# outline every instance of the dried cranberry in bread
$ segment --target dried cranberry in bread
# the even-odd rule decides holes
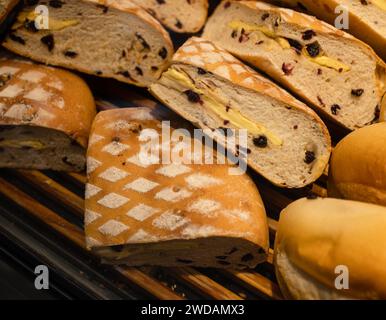
[[[300,0],[264,0],[277,5],[285,6],[311,14],[335,26],[335,21],[342,24],[342,10],[337,10],[337,14],[334,10],[340,6],[340,8],[346,7],[348,16],[348,29],[344,30],[352,34],[359,39],[367,43],[386,61],[386,2],[383,0]]]
[[[330,153],[330,137],[327,129],[315,112],[280,88],[245,65],[231,55],[210,42],[200,38],[191,38],[176,53],[171,67],[164,73],[159,81],[150,87],[151,93],[168,106],[185,118],[201,128],[210,129],[208,134],[221,144],[225,144],[216,133],[218,128],[248,129],[247,161],[252,168],[276,185],[292,188],[302,187],[315,181],[322,173],[328,161]],[[229,150],[234,153],[242,150]]]
[[[133,0],[137,5],[144,8],[165,26],[175,32],[182,33],[194,33],[200,31],[206,21],[208,10],[208,0],[137,0]]]
[[[87,156],[88,181],[86,186],[85,219],[86,244],[108,262],[133,266],[146,265],[175,266],[194,266],[228,268],[238,268],[253,267],[266,259],[268,248],[268,231],[265,210],[258,191],[251,179],[245,174],[231,175],[229,170],[233,166],[225,164],[191,164],[187,161],[181,163],[158,161],[159,153],[153,154],[152,161],[141,153],[149,142],[148,137],[161,135],[161,120],[171,118],[160,109],[141,108],[115,109],[101,112],[97,115],[93,124]],[[157,150],[163,154],[172,155],[180,142],[179,137],[174,136],[176,129],[184,128],[184,121],[171,122],[171,139],[170,150],[167,141],[160,139]],[[185,135],[184,142],[193,147],[193,139]],[[199,147],[194,146],[194,152],[200,150],[203,146],[197,141]]]
[[[173,53],[173,46],[168,34],[160,24],[144,10],[127,0],[67,0],[65,1],[35,1],[33,6],[25,6],[17,19],[3,45],[11,51],[44,63],[62,66],[98,76],[112,78],[140,86],[146,86],[158,79],[162,71],[169,65],[169,61]],[[34,22],[36,17],[35,6],[40,4],[47,3],[49,10],[48,29],[37,30]]]
[[[287,9],[279,8],[265,3],[253,1],[227,1],[221,3],[208,21],[203,37],[213,41],[241,59],[246,61],[269,75],[302,99],[315,109],[349,129],[359,128],[377,121],[382,97],[386,89],[386,65],[374,52],[369,46],[348,34],[310,16]]]
[[[96,113],[94,101],[91,93],[84,81],[77,76],[66,71],[15,60],[0,60],[0,167],[14,168],[49,169],[64,171],[82,171],[85,167],[85,152],[92,121]]]

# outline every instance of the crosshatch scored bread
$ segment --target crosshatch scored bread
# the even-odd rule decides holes
[[[374,52],[369,46],[348,34],[312,17],[292,10],[280,8],[262,2],[250,1],[226,1],[221,3],[208,21],[204,31],[203,37],[213,41],[236,56],[263,71],[304,100],[315,109],[347,128],[352,130],[372,123],[378,120],[381,100],[386,90],[386,65]]]
[[[133,0],[136,4],[144,8],[164,25],[175,32],[192,33],[199,32],[205,23],[208,11],[208,0]]]
[[[173,53],[173,46],[168,34],[160,24],[148,13],[127,0],[67,0],[65,1],[49,1],[49,22],[48,29],[37,30],[34,23],[36,16],[34,7],[46,1],[35,1],[33,6],[25,6],[19,15],[8,36],[3,43],[6,48],[19,54],[47,64],[57,65],[100,76],[114,78],[121,81],[141,86],[145,86],[157,79],[161,73],[168,65]]]
[[[0,60],[0,167],[19,168],[48,169],[71,171],[82,171],[85,167],[85,151],[92,122],[96,112],[93,97],[86,83],[77,76],[66,71],[15,60]]]
[[[209,134],[219,142],[223,143],[214,132],[219,128],[248,129],[248,163],[252,168],[275,184],[284,187],[302,187],[315,181],[322,173],[328,161],[330,152],[330,137],[327,129],[315,112],[270,81],[260,75],[220,48],[206,40],[194,37],[188,40],[175,54],[171,67],[164,73],[159,81],[149,88],[152,94],[179,114],[199,127],[212,130]]]
[[[185,163],[151,164],[142,161],[139,152],[147,130],[152,129],[159,133],[161,124],[158,109],[135,108],[131,109],[115,109],[99,113],[94,121],[89,145],[87,162],[88,182],[86,186],[85,219],[86,245],[111,263],[132,265],[195,266],[227,268],[226,267],[238,268],[253,267],[266,259],[268,247],[268,231],[265,210],[258,191],[251,179],[246,174],[238,175],[229,175],[230,165],[212,164],[189,164]],[[166,145],[162,144],[160,150],[164,150]],[[176,142],[172,139],[172,149]]]

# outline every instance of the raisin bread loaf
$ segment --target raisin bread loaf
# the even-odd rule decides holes
[[[329,196],[360,201],[369,202],[386,206],[386,123],[384,122],[363,128],[351,133],[338,143],[333,152],[329,169],[328,191]]]
[[[175,32],[182,33],[194,33],[200,31],[206,21],[208,10],[208,0],[136,0],[132,0],[138,5],[144,8],[164,25]]]
[[[64,171],[82,171],[85,167],[85,150],[92,121],[96,113],[94,101],[88,86],[78,77],[66,71],[37,65],[27,62],[11,60],[0,60],[0,167],[12,168],[49,169]]]
[[[359,39],[367,43],[386,61],[386,2],[382,0],[320,0],[316,1],[312,0],[267,0],[270,2],[281,6],[285,6],[311,14],[335,26],[335,20],[339,23],[343,22],[340,16],[342,16],[342,9],[338,10],[335,14],[335,9],[339,6],[347,8],[348,18],[348,29],[346,31],[352,34]]]
[[[275,243],[274,261],[277,278],[283,295],[288,299],[314,300],[351,299],[386,299],[386,253],[384,249],[386,241],[386,207],[377,205],[354,201],[325,198],[319,198],[311,200],[302,198],[292,203],[281,212]]]
[[[203,146],[197,138],[192,153],[181,162],[173,161],[173,154],[179,150],[180,134],[175,135],[178,129],[184,128],[179,121],[166,124],[170,134],[164,135],[161,120],[171,118],[158,109],[140,108],[114,109],[101,112],[97,115],[93,124],[87,156],[88,182],[86,186],[85,217],[85,229],[87,246],[104,258],[106,262],[133,266],[146,265],[175,266],[193,266],[227,268],[240,268],[253,267],[266,259],[268,247],[268,230],[265,212],[259,193],[251,179],[246,174],[238,175],[231,175],[229,169],[233,166],[229,164],[198,164],[196,154],[198,150],[205,151]],[[147,157],[146,149],[151,137],[155,137],[158,143],[154,145],[156,152]],[[193,148],[193,138],[184,135],[184,142]],[[171,161],[164,161],[166,153]]]
[[[200,38],[191,38],[176,53],[171,67],[164,73],[159,81],[150,87],[151,93],[172,109],[197,126],[209,130],[208,135],[224,146],[226,143],[216,129],[248,129],[248,143],[247,150],[237,149],[233,150],[227,145],[228,151],[236,153],[245,153],[249,165],[255,170],[276,185],[292,188],[301,187],[313,182],[321,175],[328,161],[330,152],[330,137],[327,129],[316,113],[271,82],[254,71],[220,48],[208,41]]]
[[[49,18],[48,29],[37,29],[34,22],[36,17],[35,6],[25,6],[19,15],[8,36],[3,43],[6,48],[14,52],[44,63],[62,66],[98,76],[114,78],[121,81],[145,87],[158,78],[163,70],[168,66],[170,58],[173,53],[173,47],[169,35],[158,22],[145,11],[133,4],[128,0],[68,0],[66,1],[49,1]],[[36,5],[46,1],[35,1]]]
[[[377,121],[382,97],[386,90],[386,65],[373,51],[370,47],[350,35],[316,19],[316,18],[287,9],[279,8],[265,3],[253,1],[225,1],[220,4],[206,25],[203,37],[213,41],[233,54],[265,72],[317,110],[349,129],[359,128]]]

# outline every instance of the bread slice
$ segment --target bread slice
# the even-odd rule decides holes
[[[372,123],[378,120],[381,100],[386,90],[386,65],[373,51],[370,47],[350,35],[312,17],[287,9],[279,8],[265,3],[253,1],[227,1],[221,3],[208,21],[204,32],[203,37],[213,41],[241,59],[246,61],[269,75],[303,99],[311,106],[347,128],[352,130]]]
[[[82,171],[85,167],[85,150],[92,121],[96,113],[94,101],[91,93],[85,82],[78,77],[66,71],[15,60],[0,60],[0,167],[12,168],[49,169],[64,171]]]
[[[173,47],[169,35],[158,22],[145,11],[126,0],[108,0],[104,1],[90,0],[68,0],[62,1],[48,2],[49,12],[49,20],[48,29],[37,30],[34,23],[36,16],[34,12],[35,6],[25,6],[19,15],[8,36],[3,43],[6,48],[16,53],[44,63],[61,66],[99,76],[112,78],[140,86],[146,86],[158,79],[163,69],[167,68],[170,59],[173,53]],[[36,5],[47,2],[44,1],[36,1]]]
[[[221,144],[227,144],[216,133],[218,128],[248,129],[247,161],[252,168],[276,185],[291,188],[302,187],[315,181],[322,173],[328,161],[330,152],[330,139],[328,131],[322,121],[313,111],[280,88],[251,69],[223,50],[206,40],[191,37],[176,53],[170,69],[164,73],[159,81],[150,87],[151,93],[172,109],[197,126],[209,130],[209,135]],[[242,152],[242,150],[231,150],[231,152]]]
[[[386,206],[386,127],[386,123],[384,122],[362,128],[350,134],[338,143],[333,152],[329,169],[328,192],[329,196],[360,201],[373,203]]]
[[[137,5],[144,8],[165,26],[174,32],[183,33],[195,33],[201,30],[205,23],[208,11],[208,0],[133,0]]]
[[[339,16],[342,16],[342,11],[338,10],[336,14],[334,9],[340,6],[346,6],[348,15],[348,27],[347,32],[352,34],[359,39],[369,44],[385,62],[386,58],[386,5],[384,0],[365,0],[361,1],[355,0],[320,0],[316,1],[312,0],[268,0],[267,2],[282,6],[285,6],[311,14],[335,26],[335,20],[342,22]]]
[[[386,207],[382,206],[354,201],[328,198],[307,199],[303,198],[292,203],[281,212],[275,243],[274,261],[277,278],[281,289],[286,298],[295,299],[386,299],[386,294],[386,254],[384,248],[386,241]]]
[[[165,114],[160,108],[133,108],[131,109],[113,109],[99,113],[94,120],[87,156],[88,182],[86,186],[85,219],[86,244],[109,263],[130,265],[191,266],[226,268],[240,268],[253,267],[266,259],[268,248],[268,230],[265,212],[259,193],[251,179],[246,174],[238,175],[229,174],[234,165],[202,162],[200,165],[198,160],[204,160],[204,153],[197,157],[198,152],[205,151],[201,142],[185,135],[183,142],[192,147],[190,157],[188,152],[183,160],[178,163],[172,155],[178,153],[181,136],[174,135],[186,126],[181,120],[166,124],[170,134],[164,134],[161,120],[170,119],[170,112]],[[152,157],[147,157],[146,149],[149,143],[154,142],[148,137],[156,137],[158,143],[153,145],[158,152],[152,153]],[[163,160],[170,156],[171,161]]]

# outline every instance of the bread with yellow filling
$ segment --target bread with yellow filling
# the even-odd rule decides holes
[[[0,60],[0,167],[13,168],[40,169],[49,169],[63,171],[81,171],[85,169],[85,156],[89,132],[91,124],[96,112],[95,105],[91,92],[85,82],[77,76],[66,71],[15,60]]]
[[[263,71],[303,100],[321,114],[352,130],[359,128],[377,121],[383,96],[386,90],[386,65],[374,52],[368,45],[348,34],[311,16],[257,1],[223,1],[208,21],[202,36],[216,43],[236,56]]]
[[[313,182],[321,175],[328,161],[330,152],[330,137],[327,129],[315,112],[270,81],[263,77],[211,42],[200,38],[190,38],[176,53],[171,67],[162,75],[161,79],[150,87],[151,93],[161,101],[195,125],[208,131],[208,135],[224,146],[226,142],[217,130],[227,128],[239,133],[239,129],[247,129],[247,143],[243,148],[233,148],[227,145],[229,151],[238,154],[244,153],[250,166],[259,173],[276,185],[292,188],[301,187]]]

